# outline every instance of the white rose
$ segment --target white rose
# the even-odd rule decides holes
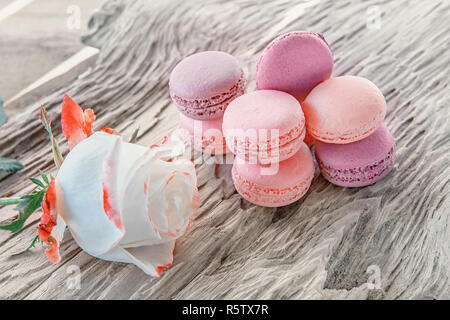
[[[190,218],[197,209],[199,202],[194,165],[190,160],[176,158],[184,152],[184,144],[174,136],[162,145],[149,148],[134,144],[123,142],[121,137],[101,132],[96,132],[76,145],[65,158],[57,174],[55,182],[56,210],[63,221],[58,217],[58,224],[54,230],[55,238],[60,242],[60,231],[64,230],[64,221],[81,248],[91,255],[105,260],[132,263],[148,274],[158,276],[172,264],[175,240],[185,233],[190,223]]]

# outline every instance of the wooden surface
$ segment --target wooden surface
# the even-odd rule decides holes
[[[106,262],[92,258],[80,250],[67,231],[62,247],[62,263],[55,266],[46,261],[42,247],[23,253],[36,232],[40,212],[36,211],[21,234],[0,233],[0,298],[25,299],[48,298],[67,299],[256,298],[260,299],[337,298],[373,299],[450,298],[449,158],[450,154],[450,105],[448,82],[450,70],[450,1],[297,1],[285,0],[263,1],[135,1],[117,0],[107,2],[91,19],[89,32],[83,39],[86,44],[100,48],[100,53],[92,70],[62,89],[46,93],[44,99],[19,110],[5,110],[14,113],[7,125],[0,128],[0,156],[17,157],[27,168],[18,174],[0,177],[0,196],[20,195],[30,191],[26,177],[38,176],[38,169],[55,174],[47,135],[38,121],[38,107],[42,102],[51,111],[58,139],[67,153],[67,147],[60,133],[59,114],[63,93],[69,93],[84,107],[93,107],[98,116],[97,129],[105,125],[116,128],[127,136],[140,126],[139,143],[146,145],[156,142],[177,126],[177,110],[170,101],[167,82],[170,71],[179,60],[192,53],[205,50],[223,50],[235,55],[243,64],[249,82],[248,91],[254,90],[254,70],[259,53],[275,35],[293,30],[308,30],[324,34],[334,53],[336,65],[334,75],[352,74],[367,77],[377,85],[386,96],[388,107],[386,123],[396,139],[398,163],[388,177],[372,186],[352,189],[333,186],[322,178],[317,170],[311,189],[303,199],[287,207],[275,209],[257,207],[242,200],[230,182],[230,166],[201,163],[197,166],[201,206],[189,232],[177,242],[174,265],[158,279],[151,278],[132,265]],[[74,267],[81,270],[80,288],[75,290],[66,284]],[[371,5],[377,5],[382,14],[378,30],[371,21]],[[0,209],[1,222],[15,216],[11,207]],[[366,284],[374,274],[379,276],[379,287],[372,289]]]

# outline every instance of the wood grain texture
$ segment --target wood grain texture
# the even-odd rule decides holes
[[[160,141],[162,137],[177,126],[177,110],[170,100],[167,83],[170,71],[181,58],[196,52],[206,50],[223,50],[235,55],[243,64],[249,82],[248,91],[254,90],[254,72],[259,53],[276,35],[293,30],[310,30],[324,34],[335,55],[335,75],[351,74],[367,77],[377,85],[386,96],[388,107],[386,123],[396,139],[398,163],[385,179],[369,187],[349,189],[331,185],[316,171],[312,186],[305,197],[290,206],[274,209],[257,207],[242,200],[231,184],[229,165],[197,164],[201,202],[200,209],[189,232],[177,242],[174,266],[157,279],[150,278],[133,265],[106,262],[92,258],[80,250],[67,231],[62,247],[62,263],[55,267],[46,261],[41,248],[21,253],[35,234],[40,212],[35,213],[21,234],[0,233],[0,298],[25,299],[47,298],[90,299],[204,299],[208,298],[255,299],[337,299],[341,298],[374,299],[450,298],[449,158],[450,154],[450,105],[448,82],[450,70],[450,3],[446,1],[298,1],[284,0],[262,1],[176,1],[116,0],[107,2],[91,19],[89,32],[83,39],[85,43],[102,49],[91,72],[15,115],[0,131],[0,156],[16,157],[27,166],[21,173],[0,178],[0,196],[12,196],[30,191],[24,177],[37,176],[39,169],[54,173],[48,138],[38,120],[38,106],[42,103],[51,111],[58,139],[67,151],[58,120],[63,93],[69,92],[83,107],[93,107],[98,116],[97,129],[105,125],[116,128],[127,136],[140,126],[139,143],[146,145]],[[72,291],[66,285],[71,265],[79,266],[82,272],[81,289]],[[376,4],[382,13],[379,30],[367,28],[368,8]],[[369,265],[380,269],[381,288],[371,290],[367,285]],[[11,208],[2,208],[0,214],[2,222],[14,216]]]

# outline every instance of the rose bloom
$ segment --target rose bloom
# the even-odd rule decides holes
[[[65,158],[55,178],[51,183],[43,204],[44,211],[39,232],[40,238],[52,246],[45,252],[50,260],[55,263],[60,260],[58,250],[66,223],[78,245],[90,255],[101,259],[135,264],[149,275],[158,276],[172,264],[175,240],[184,234],[189,226],[191,217],[198,207],[199,201],[195,169],[191,161],[179,157],[184,151],[184,143],[176,137],[170,137],[160,146],[145,147],[135,144],[124,142],[121,137],[103,132],[97,132],[85,138],[82,131],[72,135],[82,141],[75,141],[71,144],[73,148]],[[64,124],[65,105],[73,106],[74,102],[66,97],[63,106],[63,132],[70,137]],[[85,125],[82,113],[79,120]],[[85,128],[82,124],[75,128]]]

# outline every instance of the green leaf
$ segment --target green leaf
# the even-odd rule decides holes
[[[1,97],[0,98],[0,126],[4,124],[8,121],[8,116],[4,113],[3,108],[3,101]]]
[[[50,183],[48,178],[46,174],[41,171],[40,170],[40,174],[43,180],[46,184],[46,185],[50,185],[48,184]]]
[[[43,188],[45,188],[45,186],[40,180],[33,178],[29,178],[30,180],[31,181],[35,184]]]
[[[22,170],[24,167],[20,162],[14,159],[0,157],[0,171],[4,171],[8,173],[11,173]]]
[[[20,202],[15,208],[19,213],[18,218],[14,221],[7,225],[0,225],[0,229],[7,230],[12,232],[16,232],[20,231],[23,227],[26,221],[34,211],[36,211],[41,205],[45,195],[47,189],[42,189],[44,190],[34,191],[30,194],[22,197]]]
[[[139,132],[139,128],[138,128],[133,132],[132,137],[131,137],[129,142],[132,143],[136,143],[137,137]]]

